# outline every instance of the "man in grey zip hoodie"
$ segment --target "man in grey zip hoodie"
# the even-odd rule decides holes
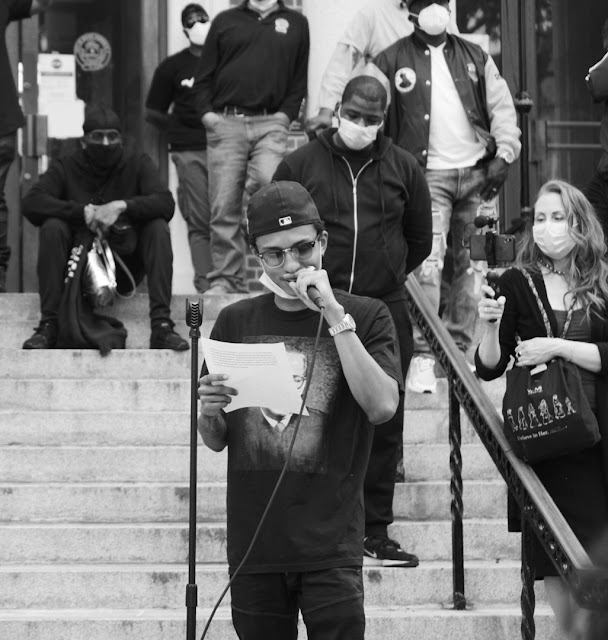
[[[402,371],[405,377],[413,351],[412,328],[405,304],[404,282],[406,278],[430,253],[432,244],[431,198],[423,172],[414,157],[381,133],[387,101],[386,91],[379,81],[369,76],[358,76],[346,85],[337,114],[341,126],[323,132],[314,140],[289,155],[279,165],[272,180],[298,181],[310,192],[329,233],[329,242],[323,263],[334,286],[355,294],[381,299],[387,304],[396,325],[399,339]],[[393,520],[392,505],[397,464],[400,457],[403,429],[403,395],[394,420],[376,428],[364,489],[366,517],[365,564],[388,566],[417,566],[419,560],[388,537],[387,527]]]

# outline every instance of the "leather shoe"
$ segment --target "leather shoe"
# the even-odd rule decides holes
[[[159,326],[152,329],[150,340],[150,349],[169,349],[179,351],[184,351],[189,349],[189,345],[187,341],[174,331],[172,323],[168,322],[162,322]]]
[[[36,328],[34,334],[24,342],[22,348],[25,349],[50,349],[54,348],[57,340],[57,326],[55,322],[49,321],[44,321]]]

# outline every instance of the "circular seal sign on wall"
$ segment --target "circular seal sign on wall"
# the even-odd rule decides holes
[[[74,53],[76,61],[83,71],[91,72],[95,71],[99,71],[107,67],[110,62],[112,53],[110,43],[103,35],[93,32],[82,34],[76,41],[74,47]]]

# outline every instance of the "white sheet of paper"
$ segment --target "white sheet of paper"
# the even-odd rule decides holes
[[[224,384],[238,390],[238,395],[232,397],[232,402],[223,410],[227,413],[244,407],[267,407],[280,414],[299,413],[302,399],[290,368],[284,343],[252,344],[230,343],[202,338],[201,345],[204,357],[209,373],[228,375]],[[309,415],[305,408],[302,415]]]

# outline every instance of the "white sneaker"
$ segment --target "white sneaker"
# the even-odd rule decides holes
[[[418,393],[435,393],[437,388],[437,382],[434,371],[435,360],[431,357],[419,356],[415,356],[411,362],[407,384],[407,388],[412,391]]]

